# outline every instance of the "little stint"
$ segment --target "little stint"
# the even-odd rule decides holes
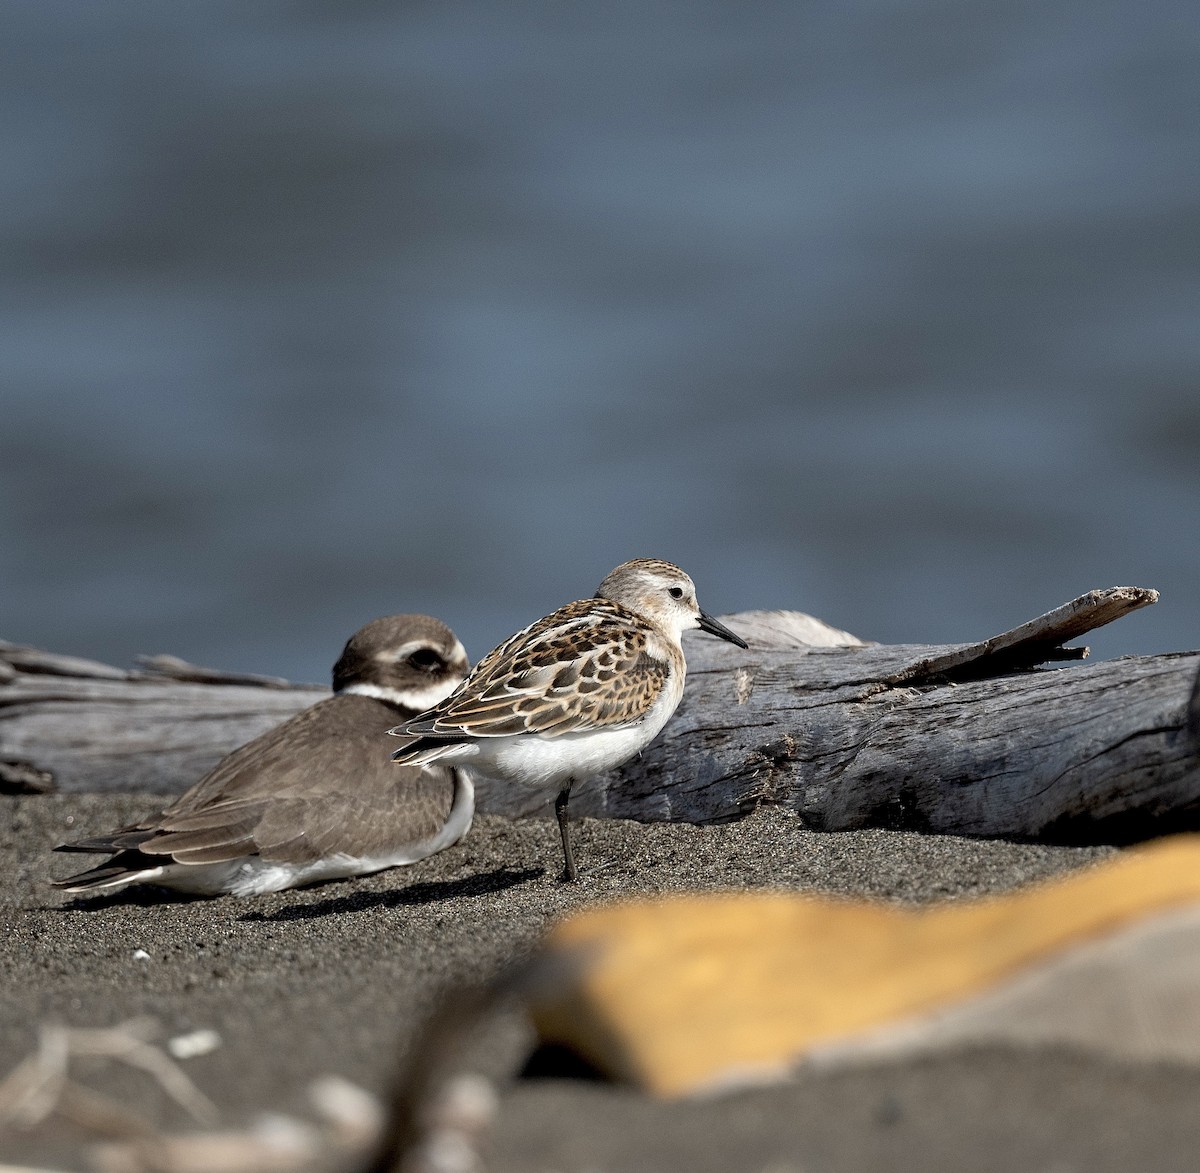
[[[571,787],[577,779],[615,767],[641,751],[659,733],[682,699],[686,667],[680,639],[683,632],[696,627],[746,648],[742,639],[699,609],[692,579],[677,566],[656,559],[637,559],[618,566],[603,580],[594,598],[570,603],[522,630],[489,653],[445,700],[389,732],[414,739],[391,755],[395,761],[412,765],[439,762],[458,766],[481,777],[554,798],[564,857],[564,880],[578,878],[569,833],[568,804]]]

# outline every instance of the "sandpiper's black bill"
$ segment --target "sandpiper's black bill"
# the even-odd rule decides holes
[[[700,629],[733,643],[742,648],[748,648],[746,642],[729,629],[705,613],[701,612],[698,625]]]

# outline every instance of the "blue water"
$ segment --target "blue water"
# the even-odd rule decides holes
[[[794,606],[876,640],[946,642],[989,636],[1095,586],[1158,587],[1162,602],[1090,638],[1096,656],[1200,646],[1200,18],[1191,2],[859,2],[634,4],[301,2],[269,4],[0,1],[0,636],[126,663],[138,652],[171,651],[202,663],[321,680],[349,631],[380,613],[426,609],[453,624],[474,656],[558,603],[590,593],[612,564],[643,553],[675,559],[692,572],[707,610]]]

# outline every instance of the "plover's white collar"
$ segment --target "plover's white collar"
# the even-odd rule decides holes
[[[379,700],[419,713],[431,708],[451,694],[455,684],[454,680],[425,686],[402,689],[361,682],[349,685],[338,690],[337,695],[356,695]]]

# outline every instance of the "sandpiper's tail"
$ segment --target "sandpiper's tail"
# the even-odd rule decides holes
[[[466,738],[451,739],[428,737],[418,737],[411,740],[391,754],[392,761],[405,764],[425,765],[444,757],[464,742]],[[407,736],[404,726],[389,730],[392,735]]]

